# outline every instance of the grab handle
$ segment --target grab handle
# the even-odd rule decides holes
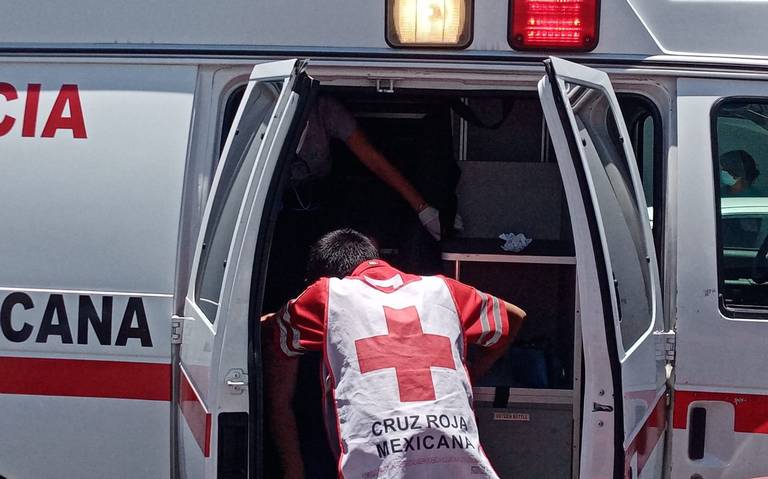
[[[692,407],[690,414],[688,448],[688,455],[691,460],[698,460],[703,459],[705,450],[706,424],[707,410],[703,407]]]

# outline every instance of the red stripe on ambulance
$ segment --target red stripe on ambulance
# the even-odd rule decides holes
[[[625,478],[629,478],[633,477],[630,471],[632,457],[637,453],[637,463],[638,471],[635,477],[639,476],[648,460],[662,437],[667,425],[666,412],[666,395],[662,395],[657,401],[650,415],[646,420],[638,434],[634,437],[625,452]]]
[[[180,391],[180,407],[183,415],[205,458],[210,456],[211,420],[211,415],[207,410],[202,400],[193,387],[186,373],[182,368]]]
[[[107,398],[164,401],[171,401],[171,364],[68,359],[0,357],[0,393],[5,394]]]
[[[689,405],[698,401],[706,401],[725,402],[733,405],[735,414],[734,431],[739,433],[768,434],[768,395],[761,395],[734,393],[730,392],[725,393],[694,391],[676,391],[675,396],[673,427],[677,429],[687,429]]]

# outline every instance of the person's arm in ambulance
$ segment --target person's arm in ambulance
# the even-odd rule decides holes
[[[465,342],[470,349],[468,365],[469,371],[473,379],[481,376],[487,372],[499,358],[503,356],[509,344],[518,332],[526,316],[525,311],[515,305],[483,292],[479,291],[473,287],[447,277],[443,277],[453,299],[463,330]]]
[[[438,210],[428,204],[422,196],[402,174],[369,142],[360,128],[356,127],[346,141],[347,145],[363,164],[385,183],[400,194],[417,214],[422,224],[434,239],[440,241],[441,229]]]
[[[299,359],[287,357],[273,344],[263,348],[265,391],[265,407],[272,437],[277,449],[284,479],[301,479],[305,478],[296,417],[293,408],[293,401],[296,387]],[[278,327],[273,321],[270,327]]]
[[[370,143],[350,112],[340,103],[331,97],[324,96],[319,98],[316,107],[320,116],[323,120],[326,134],[332,137],[342,140],[363,165],[371,171],[380,179],[404,198],[410,206],[417,214],[421,223],[434,239],[439,241],[441,230],[438,210],[428,204],[422,196],[410,182],[389,162],[387,158]]]
[[[477,353],[470,365],[470,373],[473,379],[481,377],[487,373],[493,365],[498,360],[504,355],[509,345],[516,336],[526,317],[525,311],[513,304],[500,300],[504,307],[507,313],[509,328],[507,334],[503,335],[497,344],[489,348],[477,348]]]
[[[327,279],[321,279],[310,286],[295,299],[290,301],[280,312],[261,316],[262,337],[266,339],[262,348],[264,364],[265,396],[265,410],[284,475],[285,479],[303,479],[305,475],[295,412],[293,407],[297,381],[299,357],[307,351],[320,351],[323,344],[325,310],[328,293]]]

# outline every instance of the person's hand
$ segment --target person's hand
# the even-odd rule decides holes
[[[509,325],[509,331],[508,335],[510,341],[516,337],[523,324],[527,317],[527,313],[517,306],[509,302],[503,301],[503,305],[508,315]]]
[[[433,207],[427,206],[419,212],[418,215],[420,221],[424,227],[436,241],[440,241],[441,235],[441,228],[439,216],[439,211]]]
[[[456,213],[453,226],[455,230],[459,231],[463,231],[464,230],[464,226],[463,219],[458,213]]]

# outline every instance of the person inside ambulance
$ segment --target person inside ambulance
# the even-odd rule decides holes
[[[720,174],[721,196],[743,196],[747,195],[755,180],[759,176],[760,172],[757,168],[754,158],[747,152],[743,150],[733,150],[725,153],[720,156],[720,165],[721,169]]]
[[[330,143],[333,138],[343,141],[357,159],[369,169],[380,179],[398,193],[411,207],[428,233],[436,240],[440,241],[441,229],[438,210],[427,203],[423,197],[401,173],[369,142],[352,115],[341,103],[329,96],[320,96],[311,110],[294,160],[290,166],[290,186],[298,202],[305,206],[311,202],[313,198],[302,198],[301,194],[304,186],[325,178],[330,174],[332,165]]]
[[[356,478],[498,477],[480,447],[473,409],[470,378],[484,374],[504,352],[511,338],[517,333],[526,315],[520,308],[444,276],[417,276],[397,270],[379,258],[374,241],[356,231],[347,228],[326,234],[312,246],[307,275],[318,279],[275,314],[263,317],[264,338],[272,337],[272,344],[264,347],[266,411],[285,478],[319,477],[314,470],[307,470],[302,460],[293,403],[299,357],[311,351],[322,351],[323,361],[322,379],[326,401],[325,422],[331,447],[335,449],[339,477]],[[479,348],[470,363],[467,359],[467,345]]]
[[[274,310],[288,299],[296,295],[305,285],[303,274],[306,263],[306,253],[311,243],[328,231],[342,227],[353,227],[364,229],[363,225],[346,222],[345,205],[335,205],[333,199],[344,186],[335,184],[331,177],[333,162],[331,144],[333,140],[340,140],[362,164],[406,201],[417,217],[424,230],[437,242],[441,239],[440,211],[428,203],[423,196],[383,154],[372,145],[350,112],[340,103],[330,96],[320,95],[309,110],[306,125],[300,138],[296,153],[291,161],[272,247],[270,271],[281,271],[268,282],[265,297],[267,310]]]

